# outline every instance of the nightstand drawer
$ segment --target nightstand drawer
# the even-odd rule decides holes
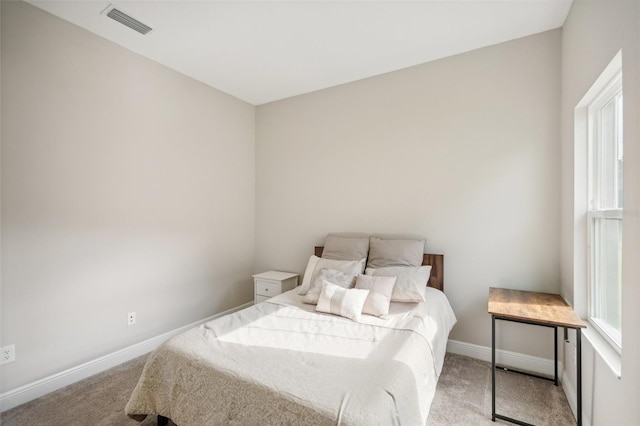
[[[276,282],[264,281],[256,278],[255,283],[255,291],[256,295],[266,296],[267,297],[271,297],[277,295],[281,293],[281,282]]]

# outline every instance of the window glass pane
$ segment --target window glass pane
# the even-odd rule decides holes
[[[599,148],[598,152],[599,158],[598,164],[599,174],[599,199],[597,204],[598,208],[603,209],[618,208],[617,182],[618,178],[618,163],[616,129],[617,118],[615,112],[615,104],[614,99],[612,99],[599,110]]]
[[[618,201],[616,207],[619,208],[623,208],[623,120],[623,97],[621,92],[615,97],[616,107],[615,109],[616,113],[616,126],[615,128],[616,132],[617,154],[617,164],[618,170],[617,177],[617,191]]]
[[[609,326],[619,331],[621,326],[621,280],[622,220],[610,218],[594,218],[594,271],[596,284],[593,289],[593,309],[592,316],[605,323]]]

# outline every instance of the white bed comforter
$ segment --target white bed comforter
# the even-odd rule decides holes
[[[294,290],[254,306],[201,325],[169,340],[150,355],[141,377],[126,407],[127,415],[137,419],[156,413],[169,417],[179,426],[231,424],[243,425],[292,424],[389,425],[393,424],[424,425],[443,363],[448,335],[456,320],[447,299],[442,292],[427,287],[427,302],[417,304],[393,303],[387,320],[364,315],[359,323],[334,315],[316,313],[313,306],[303,304]]]

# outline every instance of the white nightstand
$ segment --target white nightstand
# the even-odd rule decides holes
[[[296,287],[298,282],[298,274],[286,272],[274,271],[270,271],[254,275],[254,303],[259,303],[271,297],[292,289]]]

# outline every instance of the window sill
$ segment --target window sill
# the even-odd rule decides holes
[[[590,326],[586,326],[588,327],[582,330],[583,336],[588,340],[595,350],[619,380],[621,378],[621,357],[619,353],[596,331]]]

